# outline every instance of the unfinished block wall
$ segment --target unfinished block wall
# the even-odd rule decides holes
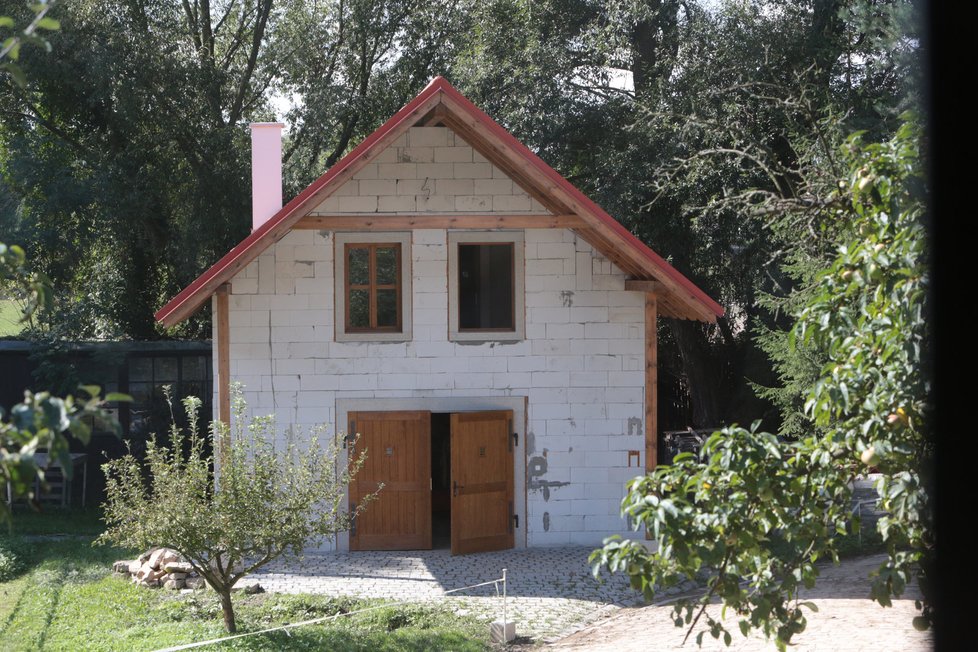
[[[410,129],[359,171],[354,177],[312,211],[312,215],[355,214],[440,213],[485,214],[494,213],[548,213],[543,206],[449,129],[442,127],[415,127]]]
[[[325,422],[336,429],[337,401],[358,398],[396,399],[448,397],[527,397],[527,432],[517,451],[526,456],[526,511],[519,527],[526,528],[528,546],[579,544],[595,545],[612,533],[635,536],[618,513],[625,483],[644,469],[644,294],[624,290],[624,274],[569,229],[525,229],[525,339],[517,342],[453,342],[448,340],[448,231],[441,229],[411,231],[413,338],[404,343],[334,341],[334,234],[326,231],[293,230],[233,278],[230,300],[231,376],[246,385],[246,398],[253,413],[275,413],[280,428],[295,425],[306,429]],[[394,160],[369,164],[348,186],[357,192],[329,197],[317,210],[322,213],[393,208],[398,197],[404,197],[403,211],[418,211],[422,199],[453,213],[478,204],[480,213],[544,210],[494,168],[443,128],[416,128],[381,156]],[[465,170],[480,170],[481,179],[456,177]],[[438,161],[447,157],[461,157],[462,161]],[[450,154],[442,148],[468,151]],[[428,187],[429,196],[416,191]]]

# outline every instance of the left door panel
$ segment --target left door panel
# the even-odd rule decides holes
[[[377,497],[368,503],[356,520],[350,534],[350,550],[397,550],[432,549],[431,500],[431,417],[428,411],[401,411],[397,412],[355,412],[349,414],[349,433],[360,433],[351,454],[366,450],[366,462],[349,486],[351,508],[382,486]]]

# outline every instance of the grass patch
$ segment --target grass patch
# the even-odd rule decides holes
[[[37,515],[19,511],[14,515],[15,539],[23,542],[22,536],[68,534],[69,538],[31,539],[25,555],[26,572],[10,581],[0,582],[0,647],[4,650],[148,650],[224,636],[219,598],[209,590],[183,594],[165,590],[140,588],[110,573],[112,560],[134,557],[134,552],[90,545],[99,527],[96,513],[52,513]],[[489,650],[487,623],[475,617],[455,615],[450,603],[429,603],[387,607],[385,602],[307,595],[234,595],[239,632],[256,631],[279,625],[351,612],[368,607],[380,607],[367,613],[341,617],[330,622],[236,640],[213,648],[224,650],[264,650],[415,651],[438,649],[468,651]]]
[[[96,508],[80,509],[62,509],[55,507],[47,507],[41,512],[36,512],[25,505],[14,506],[11,528],[7,528],[5,524],[0,527],[0,535],[11,533],[15,536],[45,536],[49,535],[88,536],[95,537],[104,530],[104,524],[101,520],[102,514],[101,510]]]
[[[22,318],[22,307],[20,303],[12,299],[4,299],[0,298],[0,337],[12,337],[21,333],[25,329],[25,324],[20,321]]]

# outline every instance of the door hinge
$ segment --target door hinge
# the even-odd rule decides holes
[[[519,526],[519,516],[517,513],[514,517],[515,526],[518,530]]]
[[[354,443],[356,439],[356,434],[348,434],[343,437],[343,448],[346,449],[351,448]]]
[[[517,446],[519,445],[519,435],[517,432],[513,432],[512,435],[514,441],[514,445]]]
[[[350,502],[350,512],[352,515],[350,523],[350,536],[353,537],[357,536],[357,531],[356,524],[357,520],[356,513],[357,504]]]
[[[514,513],[513,507],[513,503],[514,502],[510,501],[508,506],[510,519],[509,520],[509,532],[512,533],[514,528],[514,520],[518,517]],[[518,521],[517,526],[518,528]]]

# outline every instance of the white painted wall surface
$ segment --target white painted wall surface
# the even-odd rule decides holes
[[[597,544],[610,533],[631,534],[618,512],[625,482],[644,469],[644,295],[624,290],[624,274],[569,229],[529,229],[525,231],[526,339],[515,343],[458,343],[448,341],[447,230],[413,230],[411,251],[413,275],[413,340],[399,343],[334,341],[334,237],[326,231],[292,231],[233,278],[230,301],[231,377],[245,384],[250,410],[262,414],[274,413],[281,428],[294,424],[307,429],[320,422],[336,427],[336,401],[367,398],[528,397],[527,435],[518,448],[526,454],[527,512],[519,525],[527,531],[527,545]],[[629,450],[641,451],[638,465],[628,466]]]

